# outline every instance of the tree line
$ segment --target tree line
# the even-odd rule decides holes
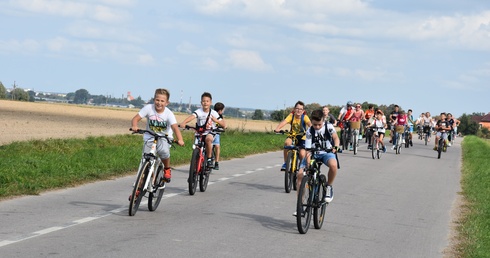
[[[0,80],[0,99],[8,99],[20,101],[31,101],[62,100],[69,103],[78,104],[109,105],[133,105],[134,107],[141,108],[147,103],[151,103],[152,99],[147,102],[138,97],[132,100],[123,97],[117,98],[111,96],[97,95],[92,95],[85,89],[80,89],[74,92],[68,93],[64,98],[55,94],[37,94],[33,91],[26,91],[21,88],[16,88],[9,93]],[[289,107],[284,109],[271,111],[265,111],[257,108],[251,115],[238,108],[225,107],[224,117],[242,118],[256,120],[264,120],[281,121],[292,111],[293,107]],[[479,124],[472,119],[473,117],[486,115],[481,113],[465,114],[458,118],[461,122],[457,130],[464,135],[477,135],[484,138],[490,138],[490,131],[486,128],[480,128]],[[171,102],[168,107],[172,110],[180,112],[192,112],[199,108],[199,105],[195,105],[185,106],[181,103],[175,103]],[[360,104],[365,111],[371,105],[381,110],[386,114],[390,114],[395,108],[395,104],[385,105],[375,105],[366,101]],[[322,109],[323,106],[317,103],[305,104],[306,113],[310,114],[313,110]],[[337,118],[342,106],[326,105],[332,114]]]

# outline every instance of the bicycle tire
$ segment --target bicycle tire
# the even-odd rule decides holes
[[[298,231],[302,234],[306,234],[309,228],[311,220],[311,212],[312,194],[311,187],[309,183],[310,179],[310,175],[305,175],[302,179],[300,187],[298,190],[297,205],[297,215],[296,215]]]
[[[381,152],[378,148],[377,151],[377,158],[380,159],[382,154],[382,150]]]
[[[317,191],[314,196],[314,200],[315,206],[313,212],[313,220],[315,229],[321,229],[322,226],[324,222],[326,211],[326,210],[328,203],[325,202],[324,199],[326,195],[326,187],[327,181],[325,175],[321,174],[319,180],[319,184],[317,188]]]
[[[137,175],[137,176],[133,189],[130,200],[129,211],[129,216],[134,216],[136,213],[140,204],[141,200],[146,193],[146,191],[144,188],[145,183],[147,178],[149,169],[151,164],[149,161],[145,161],[143,165]]]
[[[348,130],[344,129],[343,136],[343,140],[342,144],[343,146],[343,150],[348,150],[348,142],[347,131]]]
[[[438,151],[438,155],[437,158],[440,159],[443,147],[443,142],[444,140],[442,138],[442,134],[440,140],[439,138],[437,153]]]
[[[193,150],[189,172],[188,185],[188,190],[190,195],[194,195],[196,191],[197,187],[198,173],[199,162],[200,156],[200,150],[201,149],[197,148]]]
[[[155,211],[158,207],[162,198],[165,188],[159,189],[159,183],[163,181],[164,173],[162,164],[160,164],[157,169],[155,173],[155,182],[153,187],[154,191],[149,193],[148,202],[148,209],[151,211]]]
[[[293,173],[295,169],[294,159],[295,151],[291,150],[289,151],[288,152],[286,162],[286,168],[284,176],[284,181],[285,191],[286,193],[290,193],[292,187],[293,181]]]
[[[426,132],[424,139],[425,137],[425,145],[427,145],[428,141],[428,135]]]
[[[405,148],[409,148],[410,139],[408,131],[405,136]]]
[[[359,139],[358,138],[358,134],[356,130],[355,130],[352,135],[353,135],[353,142],[352,146],[353,144],[353,149],[354,155],[357,155],[357,147]]]
[[[375,139],[372,140],[373,142],[371,146],[372,158],[375,159],[375,154],[378,147],[378,146],[377,142],[375,145],[374,143]]]

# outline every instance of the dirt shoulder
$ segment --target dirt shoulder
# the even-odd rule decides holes
[[[17,141],[22,141],[36,139],[63,138],[84,138],[90,136],[97,136],[121,134],[127,134],[131,124],[131,119],[140,109],[109,108],[67,104],[60,104],[37,102],[22,102],[16,101],[0,100],[0,116],[2,120],[0,128],[0,145],[4,145]],[[229,118],[225,117],[229,129],[234,129],[246,131],[272,131],[278,123],[267,121],[246,120]],[[177,121],[183,121],[189,114],[176,113]]]

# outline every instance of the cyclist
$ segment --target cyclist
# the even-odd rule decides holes
[[[279,130],[287,124],[291,124],[291,132],[298,134],[297,139],[298,147],[300,148],[299,153],[299,159],[301,160],[305,157],[304,142],[305,136],[304,134],[307,128],[311,126],[311,122],[305,111],[305,104],[301,101],[297,101],[292,112],[282,121],[278,124],[274,132],[279,132]],[[281,171],[285,171],[286,169],[287,149],[284,149],[284,163],[281,168]],[[285,141],[284,146],[291,146],[294,142],[288,137]],[[300,164],[300,172],[303,170]]]
[[[433,149],[436,151],[438,150],[438,142],[441,137],[443,137],[444,141],[446,141],[446,146],[447,144],[447,132],[451,130],[451,128],[447,120],[446,119],[446,113],[442,112],[440,115],[440,119],[437,122],[435,126],[435,131],[437,132],[436,134],[435,145]],[[446,152],[446,150],[445,146],[442,151]]]
[[[387,126],[386,119],[382,111],[381,110],[377,110],[374,118],[371,123],[368,124],[368,127],[373,128],[374,131],[378,133],[379,138],[378,139],[378,143],[380,143],[383,149],[381,150],[386,153],[386,148],[383,142],[383,141],[385,134],[385,129]]]
[[[457,119],[453,118],[452,114],[450,113],[448,113],[447,116],[447,120],[452,130],[453,134],[449,134],[448,137],[448,142],[449,140],[448,146],[450,147],[451,145],[451,141],[454,140],[450,138],[452,137],[456,138],[457,126],[459,125],[460,121]]]
[[[215,159],[214,168],[215,170],[219,170],[220,150],[220,135],[221,134],[217,133],[213,141],[213,145],[215,149]],[[223,118],[223,114],[225,107],[224,103],[218,102],[214,105],[214,109],[218,114],[219,115],[218,120],[222,120]],[[216,122],[216,127],[219,128],[223,128],[217,123]]]
[[[338,125],[337,124],[337,121],[334,116],[330,113],[329,108],[328,106],[324,106],[322,107],[323,115],[324,119],[330,123],[334,126]]]
[[[415,121],[413,120],[412,109],[409,109],[407,113],[408,124],[409,128],[409,142],[410,146],[413,146],[412,138],[413,134],[414,124],[415,126]]]
[[[426,112],[423,118],[423,122],[424,132],[426,132],[428,135],[428,141],[430,142],[431,137],[432,133],[432,122],[433,120],[431,116],[430,112]]]
[[[363,122],[365,115],[365,114],[361,107],[361,103],[360,105],[359,103],[355,105],[355,109],[350,119],[350,122]],[[359,135],[358,137],[362,139],[362,128],[360,128],[359,131]],[[352,150],[352,144],[350,147],[350,150]]]
[[[334,197],[333,187],[333,183],[337,173],[337,161],[335,153],[337,152],[340,141],[333,125],[323,118],[322,110],[314,110],[311,114],[312,125],[306,132],[305,148],[314,148],[314,144],[320,146],[322,150],[317,153],[313,158],[321,159],[323,164],[325,164],[329,169],[327,177],[327,188],[325,200],[328,203],[332,201]],[[301,172],[298,176],[298,184],[302,179],[303,175]],[[309,154],[306,159],[306,163],[309,164]],[[324,150],[332,150],[332,152],[327,152]]]
[[[131,129],[134,131],[138,131],[138,122],[144,118],[147,120],[146,126],[146,130],[150,130],[161,135],[168,135],[169,140],[173,138],[173,131],[177,135],[177,144],[184,147],[184,141],[178,127],[177,121],[172,111],[168,108],[166,108],[169,102],[170,94],[168,90],[160,88],[155,90],[153,104],[149,104],[143,107],[131,120],[132,125]],[[157,153],[161,158],[164,168],[164,179],[169,183],[171,179],[171,173],[169,145],[167,141],[163,140],[164,141],[158,141],[157,146]],[[153,136],[147,133],[144,133],[143,138],[145,143],[143,149],[143,153],[150,152]]]
[[[399,113],[399,106],[395,104],[394,109],[390,114],[390,119],[389,121],[391,133],[391,138],[389,141],[391,144],[393,141],[393,145],[395,145],[395,132],[394,123],[396,120]]]
[[[417,126],[417,132],[419,135],[419,140],[422,136],[421,135],[423,131],[423,125],[424,113],[421,113],[419,117],[417,119],[415,123]]]
[[[349,122],[353,114],[353,107],[352,109],[353,104],[352,101],[348,101],[346,104],[346,106],[342,108],[339,114],[338,119],[341,123],[341,135],[343,135],[343,133],[346,129],[347,130],[350,132],[350,122]],[[352,142],[349,144],[351,144],[350,148],[352,151]],[[345,148],[348,146],[343,146],[345,150]],[[346,136],[349,137],[350,137],[350,135]],[[344,140],[343,138],[342,141]]]
[[[407,115],[402,111],[398,111],[398,113],[396,117],[396,119],[393,124],[393,128],[397,128],[395,127],[397,126],[402,126],[406,127],[408,123]],[[396,133],[395,129],[393,129],[393,133],[394,131],[396,135],[393,138],[393,151],[396,147],[397,141],[397,134],[399,133]],[[402,144],[406,143],[405,142],[404,131],[402,134]]]
[[[216,111],[211,109],[212,101],[212,95],[208,92],[204,92],[201,96],[201,108],[196,110],[180,124],[180,128],[185,128],[186,124],[196,118],[196,126],[199,130],[204,132],[205,137],[207,164],[207,168],[213,167],[212,158],[212,145],[214,138],[216,134],[209,132],[216,128],[216,124],[218,124],[225,129],[226,124],[224,119],[219,120],[219,115]]]

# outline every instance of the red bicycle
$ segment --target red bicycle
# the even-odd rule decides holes
[[[197,189],[197,185],[199,181],[199,188],[201,192],[206,191],[209,180],[209,176],[211,172],[214,167],[208,167],[206,160],[206,145],[205,140],[207,133],[211,133],[224,132],[224,129],[220,128],[215,129],[211,130],[206,130],[203,128],[193,127],[186,125],[185,129],[191,129],[195,131],[194,142],[192,147],[193,149],[189,171],[188,184],[189,195],[194,195]],[[214,165],[215,151],[213,145],[212,156],[213,163]]]

